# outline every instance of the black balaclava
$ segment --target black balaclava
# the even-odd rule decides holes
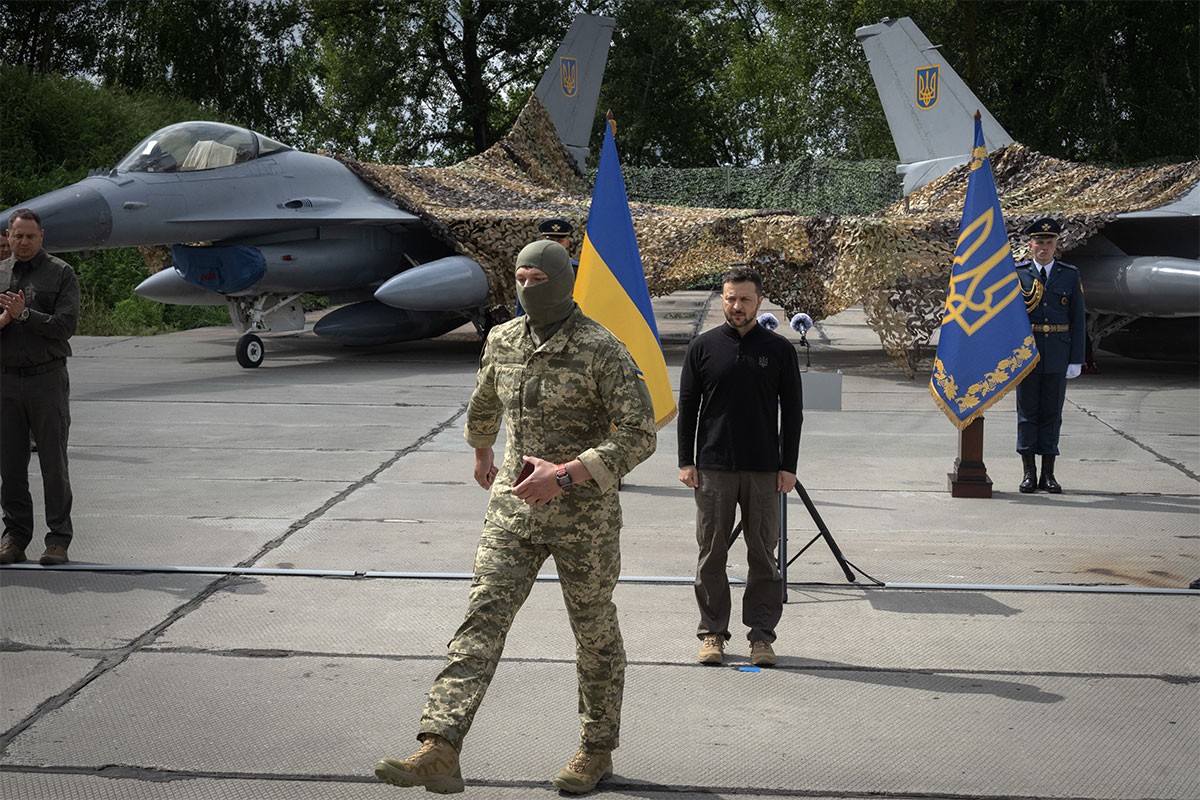
[[[517,296],[528,318],[536,340],[539,344],[549,338],[568,317],[574,307],[573,293],[575,277],[567,251],[556,242],[541,240],[528,245],[521,250],[516,261],[516,268],[527,267],[540,269],[547,275],[548,281],[526,287],[517,286]]]

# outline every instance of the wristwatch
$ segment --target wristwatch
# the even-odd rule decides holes
[[[27,305],[23,310],[20,315],[15,318],[15,321],[20,322],[24,322],[29,318],[30,314],[30,309]]]
[[[561,464],[557,466],[556,475],[556,481],[559,487],[565,491],[569,489],[573,486],[573,478],[565,466]]]

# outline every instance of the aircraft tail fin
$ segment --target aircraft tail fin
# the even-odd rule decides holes
[[[615,20],[608,17],[581,14],[576,16],[546,72],[538,84],[535,93],[552,118],[560,138],[582,169],[585,164],[595,113]]]
[[[1013,139],[990,113],[910,18],[905,17],[859,28],[855,34],[868,59],[870,68],[901,162],[896,171],[902,175],[906,195],[969,160],[973,134],[973,116],[977,110],[981,113],[985,140],[990,150],[1012,143]]]

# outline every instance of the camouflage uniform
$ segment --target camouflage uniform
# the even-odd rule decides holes
[[[586,750],[612,750],[618,746],[620,712],[624,681],[625,656],[612,594],[620,569],[621,512],[616,484],[619,478],[652,454],[657,444],[650,394],[626,348],[602,326],[575,308],[556,333],[537,347],[526,316],[494,328],[487,341],[467,415],[465,438],[473,448],[492,447],[503,416],[507,425],[507,445],[492,491],[476,559],[467,615],[449,646],[448,662],[431,688],[419,728],[421,734],[434,732],[460,748],[496,668],[513,618],[527,597],[542,563],[553,554],[576,643],[581,743]],[[579,458],[594,479],[578,484],[545,506],[529,506],[511,493],[525,454],[561,464]]]

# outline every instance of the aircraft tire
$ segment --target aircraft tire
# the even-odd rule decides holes
[[[236,357],[239,365],[245,368],[256,368],[262,364],[265,357],[265,349],[261,339],[253,334],[245,334],[238,341],[236,348]]]

